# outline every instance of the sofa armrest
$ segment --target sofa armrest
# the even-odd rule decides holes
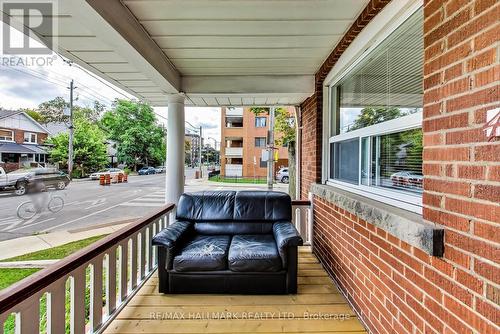
[[[154,236],[152,243],[155,246],[162,246],[168,249],[175,247],[176,243],[186,235],[190,229],[192,223],[184,221],[176,221],[171,225]]]
[[[299,233],[296,229],[291,222],[278,222],[273,225],[273,232],[276,242],[279,253],[283,263],[283,267],[286,268],[287,264],[287,247],[295,247],[303,245],[303,240]]]

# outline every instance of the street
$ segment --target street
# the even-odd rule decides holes
[[[130,176],[128,183],[114,184],[110,186],[100,186],[98,181],[80,181],[72,182],[64,191],[51,191],[35,195],[15,196],[11,194],[0,194],[0,241],[31,235],[56,231],[75,231],[124,223],[146,215],[163,205],[165,201],[165,174],[143,176]],[[56,195],[63,197],[64,201],[64,208],[56,213],[50,212],[45,204],[43,211],[37,214],[31,219],[23,221],[16,216],[17,207],[22,203],[30,200],[35,196],[44,196],[48,198]],[[186,169],[186,192],[206,190],[241,189],[265,189],[265,185],[235,185],[211,182],[204,180],[194,180],[194,169]],[[286,191],[286,186],[280,184],[275,188],[282,191]]]

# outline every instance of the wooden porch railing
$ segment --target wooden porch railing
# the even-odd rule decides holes
[[[292,221],[302,237],[304,241],[304,245],[312,245],[313,223],[313,219],[311,201],[309,200],[292,200]]]
[[[4,330],[4,323],[9,319],[13,331],[20,334],[45,332],[55,334],[68,332],[76,334],[101,332],[121,310],[153,272],[156,267],[156,250],[151,243],[152,236],[168,226],[170,217],[175,206],[171,204],[163,207],[156,212],[126,227],[63,259],[51,266],[32,275],[0,293],[0,332]],[[312,213],[310,201],[292,201],[293,222],[303,238],[305,244],[310,245],[312,238]]]
[[[141,219],[48,267],[16,284],[0,293],[0,329],[3,334],[5,321],[9,318],[11,328],[16,333],[38,333],[44,328],[43,332],[56,334],[70,332],[75,334],[100,332],[108,324],[153,272],[156,267],[156,250],[151,243],[152,236],[168,226],[169,216],[175,206],[171,204],[163,207],[155,213]],[[15,320],[12,324],[12,314]],[[39,302],[43,298],[44,302]]]

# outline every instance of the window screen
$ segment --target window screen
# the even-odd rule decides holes
[[[337,92],[339,99],[339,105],[338,116],[340,120],[338,133],[345,133],[417,112],[422,110],[423,81],[423,42],[422,25],[423,19],[422,11],[418,11],[404,23],[366,57],[349,73],[341,80],[337,87]]]

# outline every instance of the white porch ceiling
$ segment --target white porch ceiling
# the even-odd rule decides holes
[[[126,90],[140,99],[144,99],[157,106],[166,106],[166,94],[185,92],[188,103],[200,106],[253,105],[298,105],[314,92],[314,74],[366,5],[368,0],[123,0],[65,0],[59,2],[57,41],[59,52],[107,80]],[[34,31],[43,38],[49,37],[48,32]]]

